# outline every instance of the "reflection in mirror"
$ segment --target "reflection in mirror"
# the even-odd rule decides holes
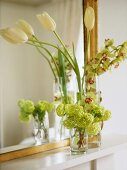
[[[4,40],[0,38],[0,105],[0,143],[1,153],[5,151],[11,151],[14,149],[18,149],[29,146],[34,145],[33,127],[33,123],[20,123],[18,115],[19,109],[17,105],[18,100],[22,98],[26,99],[30,99],[35,102],[42,100],[47,100],[51,102],[53,101],[53,83],[54,79],[51,71],[47,62],[39,54],[34,47],[25,44],[23,45],[13,45],[8,43]],[[46,10],[55,21],[57,26],[57,31],[62,38],[66,45],[72,46],[72,42],[74,42],[78,59],[83,55],[83,37],[82,14],[82,0],[31,0],[33,1],[25,0],[0,0],[0,17],[1,19],[0,24],[0,28],[12,26],[20,19],[24,19],[30,23],[34,29],[35,33],[42,41],[49,42],[58,43],[52,34],[43,29],[39,23],[36,18],[36,14],[41,13]],[[56,116],[53,112],[49,115],[50,133],[53,136],[50,136],[51,140],[55,140],[55,131],[54,127],[56,126]],[[11,148],[8,146],[13,146]]]

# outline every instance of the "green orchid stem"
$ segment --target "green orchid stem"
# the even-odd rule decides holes
[[[27,42],[26,44],[32,45],[36,47],[37,51],[45,58],[49,65],[53,73],[55,79],[56,81],[57,77],[54,71],[49,59],[47,58],[45,54],[43,54],[37,45],[33,44]]]

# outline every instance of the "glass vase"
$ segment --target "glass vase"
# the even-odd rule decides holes
[[[98,148],[101,146],[101,132],[100,132],[96,135],[88,135],[88,147],[89,149]]]
[[[56,112],[55,114],[55,139],[58,140],[63,140],[69,137],[69,131],[68,129],[64,127],[63,123],[64,117],[60,118],[62,117],[57,116]],[[58,105],[62,103],[65,103],[64,99],[62,84],[62,77],[58,77],[56,81],[54,81],[54,88],[53,86],[54,92],[53,91],[54,95],[54,103],[56,109]],[[74,94],[72,86],[72,82],[71,81],[67,83],[66,86],[67,87],[68,103],[71,103],[74,98]]]
[[[38,118],[38,116],[35,117],[34,122],[34,133],[35,145],[38,145],[49,142],[49,123],[48,114],[47,111],[44,117],[43,121],[40,121]]]
[[[88,148],[88,136],[85,130],[83,129],[78,129],[74,128],[70,130],[70,145],[71,153],[74,154],[82,154],[87,152]]]

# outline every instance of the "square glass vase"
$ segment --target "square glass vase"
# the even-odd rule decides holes
[[[90,149],[99,148],[101,145],[101,132],[100,132],[96,135],[88,135],[88,149]]]

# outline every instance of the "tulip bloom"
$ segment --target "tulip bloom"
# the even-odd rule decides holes
[[[47,12],[43,12],[42,14],[38,14],[37,17],[40,22],[44,28],[48,30],[49,31],[55,31],[56,27],[56,25],[55,21],[51,18]]]
[[[89,31],[93,29],[95,21],[95,16],[94,9],[91,7],[87,7],[85,12],[85,16],[84,20],[85,24],[86,27]]]
[[[24,20],[19,20],[17,23],[17,27],[21,29],[21,30],[25,32],[29,39],[34,35],[34,31],[31,25]]]
[[[6,40],[11,43],[15,44],[19,44],[24,43],[28,41],[28,37],[21,29],[17,28],[13,28],[7,27],[9,28],[1,29],[0,31],[0,35]]]

